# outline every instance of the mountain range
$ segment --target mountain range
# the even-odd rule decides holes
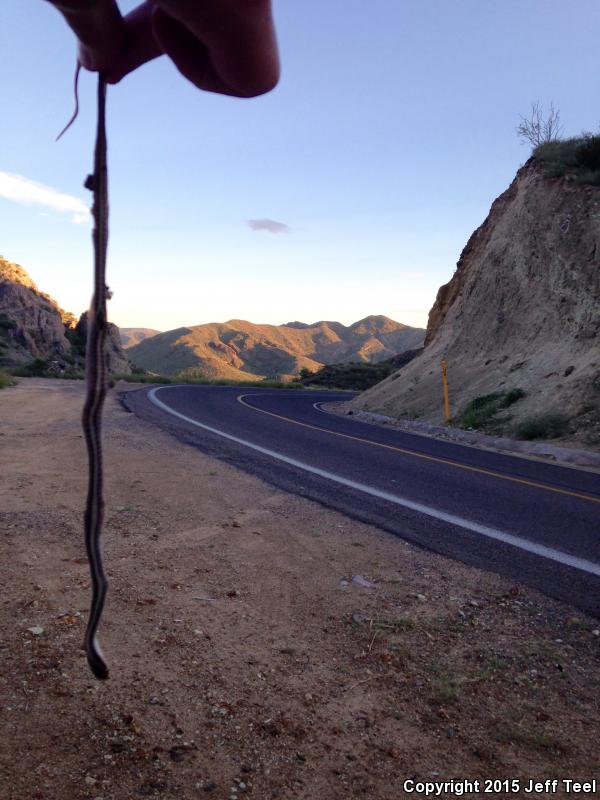
[[[421,347],[426,330],[408,326],[383,316],[369,316],[348,326],[332,321],[321,321],[311,324],[296,321],[280,325],[255,324],[244,320],[232,320],[222,323],[211,323],[181,328],[154,335],[127,349],[130,360],[137,366],[149,371],[165,374],[202,375],[209,378],[223,378],[235,380],[254,380],[258,377],[286,379],[297,375],[303,368],[313,372],[327,364],[358,361],[372,363],[386,359],[408,349]]]

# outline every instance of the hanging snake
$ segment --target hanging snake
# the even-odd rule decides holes
[[[94,172],[86,178],[84,186],[93,192],[94,289],[87,320],[87,338],[85,364],[86,394],[82,417],[82,424],[88,452],[88,488],[84,518],[85,544],[90,569],[92,590],[91,607],[84,639],[84,647],[90,668],[97,679],[108,679],[109,671],[97,641],[96,634],[104,607],[108,584],[103,568],[100,542],[104,515],[103,484],[103,463],[101,429],[102,411],[107,389],[105,344],[107,333],[107,315],[106,302],[109,292],[106,282],[106,266],[109,210],[108,197],[107,144],[105,117],[106,99],[106,82],[100,73],[98,78],[97,97],[97,127],[94,160]],[[82,64],[78,60],[74,77],[74,94],[75,106],[73,116],[56,138],[57,142],[74,122],[79,112],[78,83]]]
[[[107,333],[107,315],[106,304],[108,289],[105,278],[108,235],[108,196],[107,145],[105,121],[106,84],[101,75],[98,80],[97,99],[97,129],[94,160],[94,173],[86,178],[85,186],[93,192],[94,289],[87,324],[86,371],[86,398],[83,411],[82,422],[87,447],[89,467],[88,490],[84,520],[86,549],[90,567],[92,591],[91,607],[84,642],[88,663],[94,675],[100,679],[106,679],[109,673],[98,643],[96,635],[103,609],[108,585],[103,569],[100,541],[104,511],[103,488],[103,462],[101,432],[102,410],[107,390],[105,344]]]

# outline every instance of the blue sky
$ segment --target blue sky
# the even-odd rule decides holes
[[[451,277],[461,249],[529,154],[514,134],[520,113],[527,113],[533,100],[559,107],[566,135],[598,129],[600,5],[594,0],[452,0],[308,0],[302,3],[274,0],[282,63],[282,81],[272,93],[249,101],[201,93],[182,78],[167,59],[157,59],[109,90],[109,154],[111,189],[111,232],[108,273],[113,296],[109,311],[116,324],[164,329],[234,318],[277,324],[292,320],[336,319],[347,324],[369,314],[384,314],[408,324],[425,325],[437,288]],[[0,21],[2,126],[0,130],[0,175],[22,176],[22,195],[0,196],[0,254],[25,266],[39,286],[76,314],[88,307],[91,282],[91,229],[83,208],[91,201],[82,183],[92,164],[96,78],[82,73],[80,118],[58,144],[53,139],[71,114],[75,44],[59,15],[42,0],[1,0]],[[279,221],[290,229],[279,233],[251,229],[247,220]],[[64,197],[47,196],[30,182],[48,187]],[[136,3],[121,2],[123,12]]]

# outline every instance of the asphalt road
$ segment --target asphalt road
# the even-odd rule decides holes
[[[124,404],[135,413],[207,453],[242,468],[283,489],[317,501],[357,519],[374,524],[410,542],[523,583],[600,617],[600,474],[455,444],[325,413],[317,407],[320,402],[347,399],[348,395],[302,391],[200,386],[165,386],[124,394]]]

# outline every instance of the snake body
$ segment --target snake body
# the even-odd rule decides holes
[[[94,172],[86,181],[85,186],[93,191],[94,291],[88,316],[86,358],[86,398],[83,411],[82,422],[87,447],[89,467],[88,489],[84,520],[86,549],[90,567],[92,591],[91,607],[84,642],[88,663],[95,676],[100,679],[108,678],[108,669],[98,644],[96,634],[104,606],[108,584],[103,569],[100,541],[104,512],[103,487],[103,463],[101,433],[102,411],[107,389],[105,347],[107,331],[107,312],[106,308],[107,290],[105,277],[108,234],[108,195],[107,146],[105,120],[106,84],[101,75],[98,80],[97,101],[97,130],[94,160]]]

